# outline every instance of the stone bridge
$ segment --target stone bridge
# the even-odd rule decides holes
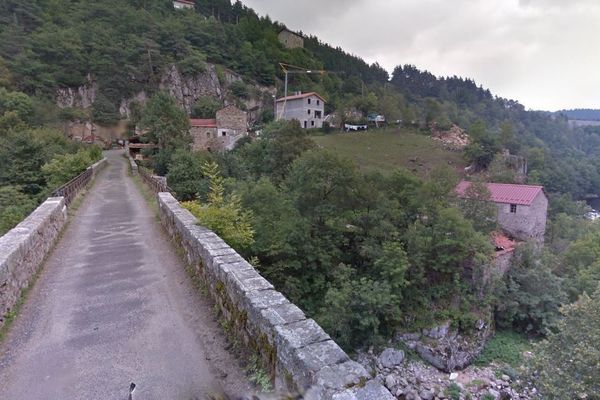
[[[129,164],[120,152],[106,152],[107,160],[94,167],[95,180],[78,206],[67,208],[62,197],[50,198],[14,229],[0,238],[0,324],[6,332],[0,339],[0,400],[82,399],[123,400],[238,398],[256,394],[244,369],[249,359],[258,360],[274,384],[275,391],[268,398],[283,398],[283,394],[300,393],[305,399],[368,400],[394,399],[389,392],[360,365],[353,361],[317,324],[283,296],[248,263],[216,235],[204,227],[168,193],[160,193],[149,203],[128,173]]]

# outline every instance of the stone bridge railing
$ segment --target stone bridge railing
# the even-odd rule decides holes
[[[0,328],[4,325],[6,317],[18,302],[24,289],[28,287],[32,279],[47,255],[53,247],[67,221],[67,198],[62,197],[50,197],[14,228],[0,238]],[[106,158],[90,167],[82,174],[78,178],[86,174],[85,185],[76,178],[77,184],[68,188],[69,202],[82,189],[105,164]]]
[[[206,284],[209,292],[234,335],[247,347],[259,355],[270,373],[277,390],[303,394],[305,399],[366,400],[390,400],[394,398],[382,384],[371,377],[364,367],[350,359],[347,355],[314,320],[307,318],[299,308],[291,303],[234,250],[213,232],[199,225],[197,219],[188,211],[182,207],[170,193],[158,193],[160,220],[176,244],[182,247],[188,264],[193,267]]]

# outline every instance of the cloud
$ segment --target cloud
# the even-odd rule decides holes
[[[261,14],[267,14],[294,29],[318,36],[321,40],[360,56],[369,62],[377,61],[391,72],[396,65],[410,63],[439,75],[457,75],[472,78],[498,95],[519,100],[527,107],[537,109],[556,109],[578,107],[600,107],[600,76],[595,70],[600,63],[600,53],[595,51],[593,43],[600,33],[600,2],[596,0],[404,0],[399,1],[379,0],[307,0],[303,1],[281,0],[244,0],[246,4]]]

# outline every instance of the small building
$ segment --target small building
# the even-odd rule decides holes
[[[502,230],[514,238],[523,241],[532,240],[543,244],[547,217],[548,200],[542,186],[494,183],[487,183],[487,188],[490,193],[490,200],[496,204],[497,208],[497,221]],[[456,192],[459,197],[467,198],[467,191],[472,182],[463,181],[456,187]]]
[[[318,94],[314,92],[304,93],[299,92],[291,96],[280,98],[276,100],[276,109],[275,116],[276,120],[282,119],[289,120],[298,120],[302,128],[306,129],[313,128],[322,128],[324,117],[324,110],[325,100]]]
[[[195,7],[195,1],[191,0],[173,0],[173,5],[175,9],[183,10],[184,9],[194,9]]]
[[[230,150],[234,147],[236,142],[243,137],[248,135],[248,130],[247,113],[232,105],[229,105],[218,111],[215,119],[190,119],[190,133],[193,139],[192,150],[202,150],[215,151]]]
[[[304,41],[301,35],[291,31],[286,28],[279,31],[278,36],[279,42],[283,44],[283,46],[289,49],[296,48],[304,48]]]

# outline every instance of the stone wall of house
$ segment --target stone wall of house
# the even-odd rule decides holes
[[[329,399],[350,400],[367,399],[390,400],[394,398],[379,381],[372,380],[365,368],[350,359],[347,355],[314,320],[307,318],[299,308],[291,303],[234,250],[213,232],[199,225],[197,219],[181,206],[170,193],[158,193],[158,199],[160,220],[175,242],[181,245],[188,264],[193,267],[205,283],[222,316],[231,327],[230,331],[248,348],[257,353],[270,373],[277,390],[283,392],[295,392],[303,394],[305,399]]]
[[[32,279],[45,257],[52,248],[67,220],[66,206],[63,197],[50,197],[43,203],[24,220],[0,238],[0,328],[4,323],[4,318],[13,308],[20,298],[22,291],[28,287]]]
[[[221,145],[217,137],[217,128],[204,127],[192,126],[190,129],[190,133],[193,139],[192,148],[194,151],[205,150],[210,150],[217,149]]]
[[[280,42],[287,48],[299,48],[304,47],[304,41],[302,37],[292,32],[284,30],[278,34],[278,38]]]
[[[498,215],[498,222],[502,229],[517,239],[524,241],[533,240],[539,243],[543,243],[546,226],[548,200],[541,191],[530,206],[521,205],[517,205],[517,213],[510,213],[510,204],[497,203]]]
[[[232,150],[238,140],[247,135],[248,127],[248,117],[246,112],[241,110],[234,106],[228,106],[216,112],[217,129],[218,131],[217,136],[222,146],[221,149]]]

